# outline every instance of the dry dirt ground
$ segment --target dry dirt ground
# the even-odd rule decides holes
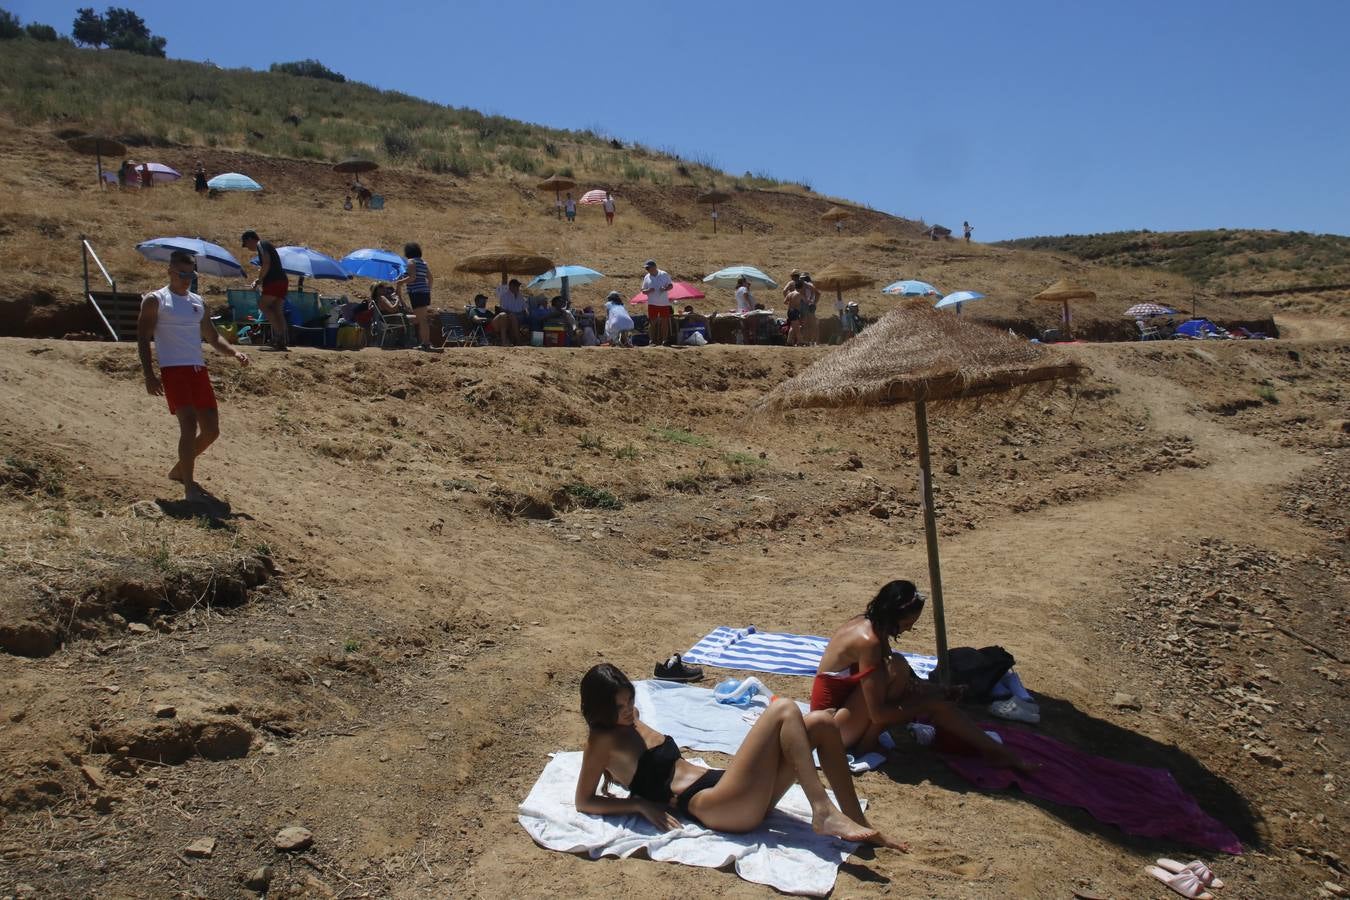
[[[249,874],[270,865],[271,896],[767,896],[731,873],[630,859],[593,861],[537,848],[515,821],[516,809],[553,750],[580,747],[577,681],[594,661],[610,659],[635,677],[719,624],[826,633],[891,577],[926,579],[917,504],[913,424],[905,409],[751,415],[760,395],[824,350],[714,346],[688,350],[457,350],[438,356],[393,352],[258,354],[248,370],[212,359],[225,433],[198,470],[217,502],[206,509],[183,507],[166,479],[174,423],[140,385],[133,347],[0,339],[0,895],[245,897]],[[1303,322],[1304,339],[1253,344],[1084,345],[1073,349],[1093,372],[1083,384],[1002,404],[938,409],[932,418],[949,630],[956,645],[1003,644],[1043,704],[1042,731],[1118,759],[1165,767],[1250,848],[1242,857],[1211,859],[1235,897],[1303,897],[1350,884],[1346,869],[1347,481],[1349,343]],[[835,895],[1164,897],[1141,869],[1157,855],[1194,857],[1187,848],[1130,838],[1074,809],[971,789],[938,759],[913,749],[857,781],[879,824],[913,843],[912,854],[859,854],[841,869]],[[272,836],[292,824],[314,832],[311,850],[279,853]],[[807,679],[768,678],[776,693],[805,697]],[[215,839],[209,859],[186,852],[200,838]],[[923,624],[904,648],[931,650]]]

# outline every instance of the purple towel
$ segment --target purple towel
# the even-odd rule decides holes
[[[1042,768],[1030,775],[989,765],[976,757],[944,755],[947,764],[982,790],[1000,790],[1016,784],[1027,794],[1069,806],[1081,807],[1101,822],[1111,824],[1130,834],[1165,839],[1232,854],[1242,853],[1241,843],[1232,831],[1204,812],[1167,771],[1118,762],[1087,754],[1056,740],[1019,729],[1007,729],[985,723],[980,727],[1000,733],[1005,745],[1030,762],[1042,763]]]

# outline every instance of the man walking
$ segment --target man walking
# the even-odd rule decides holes
[[[647,297],[648,315],[648,332],[651,345],[660,346],[668,342],[671,334],[672,310],[668,294],[673,285],[672,279],[666,272],[658,268],[655,260],[649,259],[644,263],[645,275],[642,284],[642,293]]]
[[[247,365],[250,358],[226,345],[207,316],[202,298],[188,289],[197,269],[194,255],[178,249],[172,253],[168,264],[169,282],[164,288],[143,295],[137,330],[139,355],[147,394],[165,397],[171,414],[177,417],[180,429],[177,461],[167,477],[183,484],[187,501],[203,500],[203,493],[194,480],[195,458],[207,449],[219,435],[217,404],[206,368],[202,348],[203,340],[223,355],[234,357],[240,365]],[[153,369],[150,344],[153,340],[158,359],[159,375]]]
[[[964,241],[970,244],[973,228],[968,221],[963,221]]]
[[[271,327],[272,333],[271,349],[284,352],[288,350],[288,330],[285,317],[284,306],[289,289],[288,277],[282,266],[277,249],[269,242],[261,239],[256,231],[249,230],[242,234],[241,241],[244,248],[257,253],[259,262],[259,278],[253,282],[252,288],[260,290],[259,307]]]

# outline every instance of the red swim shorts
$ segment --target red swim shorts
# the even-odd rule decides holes
[[[176,413],[180,407],[192,407],[199,410],[217,408],[217,404],[207,370],[204,366],[171,366],[160,368],[160,378],[171,415]]]
[[[261,288],[261,294],[264,296],[285,299],[288,293],[289,285],[288,280],[279,280],[272,282],[264,283]]]
[[[668,305],[663,306],[657,305],[655,306],[649,306],[648,315],[649,319],[668,318],[672,318],[672,307]]]

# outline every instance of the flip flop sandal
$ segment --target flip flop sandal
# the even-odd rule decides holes
[[[1185,869],[1178,873],[1169,872],[1157,866],[1149,866],[1144,870],[1178,894],[1191,900],[1214,900],[1213,895],[1209,893],[1196,875],[1189,870]]]
[[[656,664],[654,672],[655,678],[660,680],[685,683],[699,681],[704,677],[701,667],[688,665],[684,663],[679,653],[673,653],[665,662]]]
[[[1221,890],[1225,885],[1206,864],[1199,860],[1194,860],[1188,863],[1184,864],[1174,860],[1165,858],[1157,859],[1157,865],[1165,870],[1175,874],[1185,871],[1191,871],[1205,887],[1210,887]]]

